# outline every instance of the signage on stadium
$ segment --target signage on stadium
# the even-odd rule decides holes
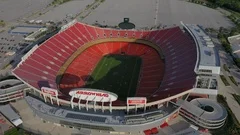
[[[118,97],[116,94],[106,91],[102,90],[86,88],[76,88],[78,89],[74,89],[69,92],[69,95],[82,100],[94,101],[99,102],[109,102],[116,101]]]
[[[128,97],[127,100],[127,104],[130,105],[143,105],[147,103],[147,101],[146,97]]]
[[[52,96],[58,96],[58,91],[55,89],[50,88],[46,87],[41,87],[41,91],[46,94],[48,94]]]

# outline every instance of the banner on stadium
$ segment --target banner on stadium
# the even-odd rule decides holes
[[[128,97],[127,100],[127,104],[130,105],[143,105],[147,103],[147,101],[146,97]]]
[[[51,95],[52,96],[56,96],[54,97],[58,96],[58,91],[55,89],[50,88],[46,87],[41,87],[41,91],[45,94]]]
[[[118,96],[115,94],[107,91],[95,89],[87,88],[78,88],[71,90],[69,93],[69,95],[82,100],[92,101],[101,102],[112,102],[117,100]]]

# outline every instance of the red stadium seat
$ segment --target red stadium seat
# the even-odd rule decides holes
[[[144,131],[145,135],[151,135],[151,130],[149,129],[150,130],[146,130]]]
[[[107,29],[91,26],[81,23],[76,23],[65,30],[58,33],[40,45],[38,49],[37,49],[18,65],[13,71],[13,73],[24,80],[24,81],[39,90],[43,86],[55,88],[59,87],[62,92],[66,93],[71,89],[77,87],[84,87],[86,81],[100,59],[107,54],[119,54],[124,53],[127,55],[132,55],[142,57],[142,65],[138,88],[137,87],[136,96],[141,96],[150,97],[148,101],[164,98],[184,91],[192,88],[195,83],[195,79],[196,77],[194,71],[197,55],[196,47],[191,38],[178,27],[171,28],[160,30],[147,31],[139,30],[127,30]],[[66,69],[65,74],[72,74],[72,76],[64,75],[63,76],[60,84],[56,84],[57,74],[61,67],[68,59],[72,54],[85,45],[85,44],[94,40],[108,38],[118,38],[116,37],[126,38],[145,39],[153,42],[160,48],[164,56],[164,62],[160,57],[156,50],[149,46],[137,43],[117,42],[110,42],[102,43],[91,46],[85,50],[78,56],[74,60]],[[117,101],[112,104],[122,104],[121,102]]]
[[[152,134],[157,134],[158,133],[158,129],[155,127],[156,128],[152,128],[151,131]]]
[[[164,128],[169,126],[167,122],[165,122],[161,125],[159,126],[162,128]]]

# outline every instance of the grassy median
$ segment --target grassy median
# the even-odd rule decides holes
[[[221,80],[222,80],[225,85],[226,86],[230,86],[229,82],[227,81],[224,75],[220,75]]]
[[[234,78],[233,76],[229,76],[230,80],[237,86],[238,86],[238,84]]]

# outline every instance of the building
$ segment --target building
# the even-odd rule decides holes
[[[216,94],[217,86],[214,81],[220,71],[213,47],[214,46],[208,37],[201,32],[197,33],[191,30],[199,27],[183,24],[184,29],[178,27],[156,30],[121,30],[105,28],[101,28],[74,21],[66,25],[55,35],[40,45],[36,46],[23,57],[22,60],[12,72],[18,78],[33,90],[24,97],[36,115],[47,121],[55,123],[61,126],[72,128],[84,128],[94,130],[101,132],[125,134],[147,134],[156,133],[162,128],[166,126],[168,121],[176,117],[179,113],[181,108],[187,102],[186,100],[190,93],[197,92],[196,87],[200,79],[210,79],[206,88],[204,94]],[[118,99],[118,95],[101,89],[85,88],[86,79],[90,74],[100,59],[106,54],[135,55],[139,57],[143,60],[142,69],[139,76],[137,91],[134,97],[129,97],[125,100]],[[202,45],[207,42],[207,47]],[[81,63],[76,68],[76,63]],[[78,68],[81,72],[73,69]],[[210,88],[214,88],[213,93]]]
[[[218,93],[218,80],[220,73],[220,61],[218,53],[211,39],[204,31],[200,26],[192,24],[186,24],[185,27],[194,39],[195,43],[196,43],[197,47],[198,60],[195,69],[195,71],[198,77],[197,76],[196,86],[193,90],[192,93],[204,96],[205,95],[217,95]]]
[[[47,28],[41,28],[36,31],[32,33],[25,38],[24,37],[25,41],[31,42],[34,42],[38,40],[40,38],[41,38],[46,35],[46,34],[48,30]]]
[[[22,99],[24,96],[24,91],[28,89],[29,89],[28,86],[19,80],[17,79],[8,79],[0,81],[0,102],[1,104],[5,104],[9,102],[19,100],[17,99]]]

